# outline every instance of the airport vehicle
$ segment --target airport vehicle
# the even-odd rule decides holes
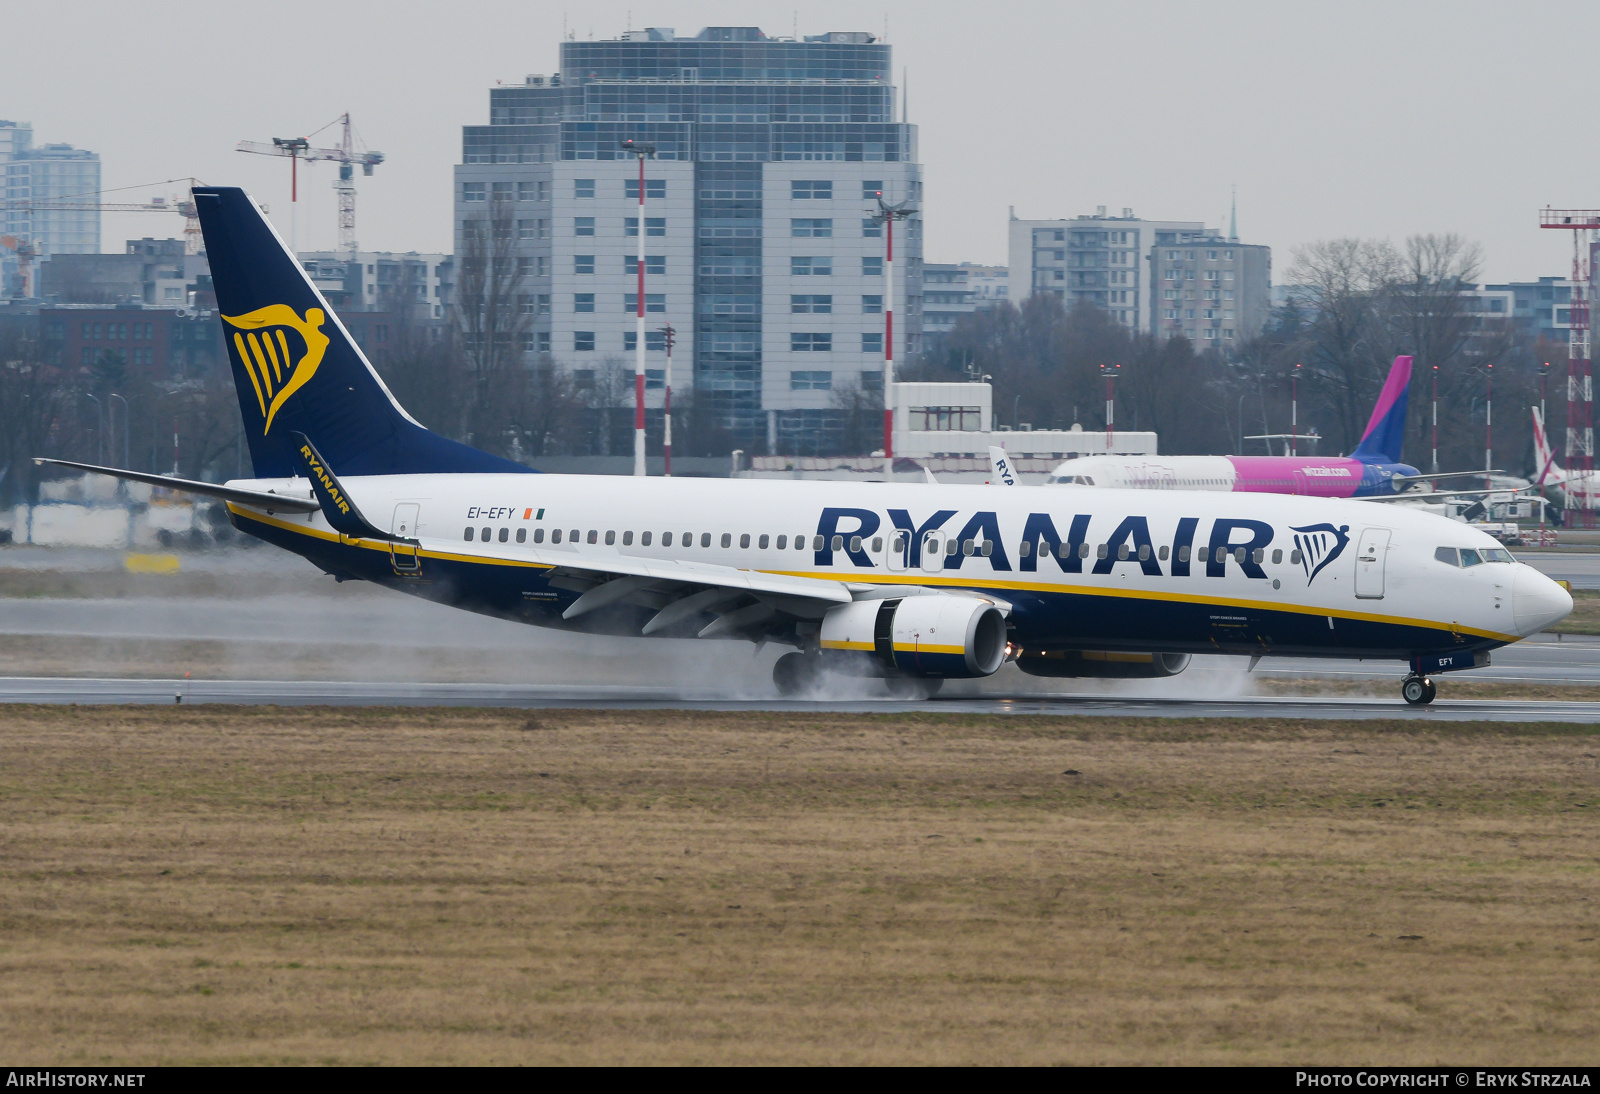
[[[1094,456],[1067,460],[1054,469],[1046,484],[1059,485],[1228,492],[1257,492],[1331,498],[1382,498],[1395,496],[1429,480],[1456,477],[1456,473],[1425,475],[1400,459],[1413,357],[1397,356],[1360,442],[1349,457],[1249,456]]]
[[[1441,518],[1339,500],[1184,492],[995,490],[984,486],[543,475],[427,431],[400,407],[247,194],[239,189],[202,187],[195,191],[253,463],[254,478],[218,485],[63,461],[45,461],[222,498],[238,530],[302,555],[338,579],[361,579],[467,609],[543,626],[609,634],[737,639],[792,645],[773,670],[780,692],[800,693],[826,669],[883,677],[895,694],[931,694],[944,679],[989,676],[1009,661],[1038,676],[1170,676],[1183,670],[1193,652],[1407,659],[1406,702],[1432,701],[1432,674],[1485,664],[1490,650],[1539,630],[1571,611],[1570,595],[1482,534]]]

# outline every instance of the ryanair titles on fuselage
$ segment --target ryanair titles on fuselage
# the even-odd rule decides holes
[[[1224,577],[1229,559],[1249,578],[1267,580],[1261,559],[1276,537],[1270,523],[1250,518],[1217,518],[1212,521],[1202,550],[1195,552],[1196,536],[1202,518],[1179,517],[1171,543],[1156,544],[1146,515],[1124,515],[1102,539],[1091,537],[1091,531],[1102,531],[1111,521],[1079,513],[1066,520],[1064,532],[1050,513],[1027,513],[1020,537],[1010,545],[1017,555],[1014,568],[996,511],[977,511],[962,522],[956,509],[941,509],[919,521],[908,509],[888,508],[889,528],[876,510],[848,507],[824,507],[815,531],[821,547],[813,552],[816,567],[833,566],[838,553],[858,568],[874,568],[865,543],[880,532],[904,532],[907,568],[923,567],[923,554],[930,532],[942,532],[959,545],[953,552],[944,547],[943,570],[959,572],[968,561],[987,563],[993,571],[1038,572],[1041,559],[1047,557],[1064,573],[1110,574],[1118,562],[1136,564],[1148,576],[1191,576],[1193,564],[1203,563],[1207,577]],[[1315,569],[1307,569],[1310,577],[1342,554],[1349,540],[1347,526],[1317,525],[1309,531],[1331,533],[1332,544],[1317,553]]]

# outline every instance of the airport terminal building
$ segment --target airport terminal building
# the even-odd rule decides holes
[[[831,429],[841,393],[881,390],[885,239],[870,218],[879,190],[889,202],[922,201],[915,128],[897,117],[889,47],[865,33],[832,33],[800,39],[773,38],[752,27],[713,27],[682,39],[668,29],[630,31],[617,40],[561,43],[561,73],[490,90],[490,124],[464,126],[462,162],[455,170],[455,251],[465,273],[475,248],[515,260],[517,308],[525,321],[514,336],[530,361],[542,353],[581,376],[634,367],[638,218],[638,160],[618,144],[629,139],[657,147],[645,171],[647,358],[650,407],[659,414],[666,345],[655,331],[670,324],[675,333],[673,389],[713,408],[719,423],[752,449],[788,450]],[[895,227],[896,359],[912,358],[921,348],[921,214]],[[457,303],[471,308],[470,291],[460,289]]]

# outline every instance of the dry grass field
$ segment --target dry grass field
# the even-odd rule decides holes
[[[12,1063],[957,1063],[1593,1063],[1600,1025],[1600,733],[1590,726],[1201,721],[643,712],[27,707],[0,709],[0,1040]]]

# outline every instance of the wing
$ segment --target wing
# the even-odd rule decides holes
[[[797,621],[819,620],[831,606],[878,594],[877,586],[687,561],[644,559],[599,545],[589,545],[574,552],[519,548],[514,551],[495,545],[422,540],[423,555],[548,567],[551,586],[580,595],[563,612],[562,619],[571,622],[615,606],[651,609],[654,613],[641,625],[639,633],[757,640],[792,628]]]

